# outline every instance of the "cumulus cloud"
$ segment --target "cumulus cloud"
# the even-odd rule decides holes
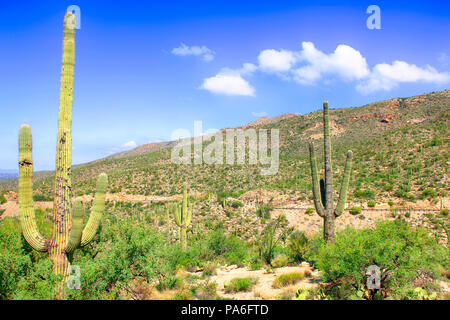
[[[267,49],[260,52],[257,58],[259,64],[245,63],[241,69],[236,70],[225,68],[215,76],[204,80],[202,88],[218,94],[255,96],[255,90],[244,77],[257,72],[272,73],[285,80],[293,80],[302,85],[313,85],[319,82],[328,83],[335,79],[352,83],[360,93],[366,94],[382,90],[390,90],[402,83],[412,83],[419,82],[441,84],[450,82],[450,74],[446,72],[440,72],[429,65],[421,67],[402,61],[395,61],[391,64],[385,63],[377,64],[371,68],[362,54],[357,50],[345,44],[339,44],[333,52],[327,53],[321,51],[311,42],[302,42],[302,48],[298,51]],[[443,65],[448,62],[446,54],[441,54],[438,59]]]
[[[215,52],[205,46],[187,46],[186,44],[182,43],[181,42],[180,46],[172,49],[172,54],[180,56],[202,56],[203,60],[207,62],[211,61],[215,58],[214,57]]]
[[[336,75],[346,81],[356,80],[366,77],[370,72],[366,60],[361,54],[360,52],[347,45],[338,45],[334,52],[330,54],[326,54],[316,48],[312,42],[303,42],[299,60],[303,65],[292,71],[294,75],[295,80],[303,84],[311,84],[328,74]]]
[[[209,91],[216,94],[231,95],[254,96],[254,88],[244,79],[240,75],[226,74],[216,74],[218,75],[205,79],[201,87],[201,88]]]
[[[200,88],[207,90],[215,94],[230,95],[251,96],[255,96],[255,91],[253,87],[241,76],[252,74],[257,68],[254,64],[248,63],[244,63],[241,69],[233,69],[225,68],[221,70],[218,74],[210,78],[206,78]]]
[[[399,83],[414,82],[420,82],[442,84],[446,83],[450,81],[450,74],[446,72],[441,73],[429,65],[427,65],[423,68],[417,66],[403,61],[395,61],[391,64],[383,63],[375,65],[367,80],[357,85],[356,89],[365,94],[380,90],[390,90],[398,86]]]
[[[293,52],[285,50],[280,50],[269,49],[261,51],[258,57],[259,67],[262,71],[267,72],[282,72],[290,70],[293,65],[295,64],[296,60],[296,54]]]

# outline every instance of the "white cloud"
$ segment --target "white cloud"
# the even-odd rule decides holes
[[[125,143],[120,146],[125,149],[135,148],[138,145],[134,142],[136,141],[129,141]]]
[[[134,148],[138,146],[137,145],[136,142],[132,140],[133,141],[129,141],[117,146],[112,147],[108,152],[108,154],[114,154],[120,152],[126,151]]]
[[[253,96],[255,91],[253,87],[241,76],[252,74],[257,68],[254,64],[248,63],[244,63],[241,69],[233,69],[225,68],[221,70],[218,74],[210,78],[206,78],[200,88],[207,90],[215,94],[230,95]]]
[[[201,87],[201,88],[209,91],[216,94],[231,95],[254,96],[254,88],[244,79],[238,74],[216,74],[218,75],[205,79]]]
[[[383,63],[375,65],[367,80],[357,85],[356,89],[365,94],[381,90],[390,90],[398,86],[399,83],[405,83],[420,82],[442,84],[450,81],[450,74],[446,72],[441,73],[429,65],[427,65],[423,68],[417,66],[403,61],[395,61],[391,64]]]
[[[259,67],[263,72],[281,72],[290,70],[293,65],[295,64],[296,60],[296,53],[289,51],[283,49],[278,51],[273,49],[268,49],[260,52],[259,57],[258,55]]]
[[[204,61],[208,62],[213,60],[215,52],[205,46],[188,46],[183,43],[181,43],[179,47],[172,49],[172,54],[180,56],[191,56],[189,55],[198,56],[202,56]]]
[[[446,72],[440,72],[431,66],[420,67],[403,61],[395,61],[391,64],[385,63],[377,64],[371,69],[363,55],[357,50],[345,44],[339,44],[333,52],[325,53],[317,49],[312,42],[302,42],[302,49],[298,52],[281,49],[268,49],[261,51],[257,58],[259,64],[245,63],[241,69],[232,69],[224,68],[216,76],[205,79],[201,88],[217,94],[255,96],[255,90],[244,77],[259,71],[266,73],[274,73],[283,80],[293,80],[303,85],[311,85],[316,84],[320,81],[325,84],[330,83],[337,79],[353,83],[359,92],[366,94],[381,90],[390,90],[396,87],[401,83],[423,82],[427,83],[442,84],[450,82],[450,74]],[[440,54],[438,59],[443,65],[447,64],[448,58],[446,54]]]
[[[326,54],[315,48],[314,44],[311,42],[303,42],[299,60],[306,64],[293,71],[294,77],[295,80],[303,84],[311,84],[328,74],[336,75],[346,81],[356,80],[366,77],[370,72],[366,60],[361,54],[360,52],[347,45],[338,45],[334,52],[330,54]]]

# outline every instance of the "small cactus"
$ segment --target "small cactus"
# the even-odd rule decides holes
[[[185,250],[187,247],[187,232],[192,229],[191,222],[193,203],[188,203],[187,187],[185,184],[184,188],[182,205],[175,205],[174,210],[175,222],[179,228],[180,240],[182,249]]]
[[[324,220],[324,237],[327,242],[332,242],[335,235],[335,218],[341,215],[344,210],[347,197],[353,154],[351,150],[348,151],[340,193],[337,205],[335,209],[333,209],[334,205],[333,196],[333,177],[331,157],[331,148],[329,120],[328,102],[324,102],[323,107],[324,137],[324,154],[325,180],[321,179],[319,180],[313,142],[309,142],[310,159],[314,204],[317,212]]]

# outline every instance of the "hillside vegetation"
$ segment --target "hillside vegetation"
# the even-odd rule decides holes
[[[391,99],[355,108],[339,108],[330,110],[330,123],[333,147],[332,156],[337,184],[343,171],[346,150],[351,149],[354,153],[354,162],[350,185],[349,200],[374,200],[383,201],[394,198],[411,201],[419,199],[438,199],[447,195],[449,190],[448,179],[450,100],[450,91],[441,91],[408,98]],[[191,190],[201,193],[218,193],[237,196],[251,190],[263,188],[296,195],[301,199],[311,198],[311,182],[307,143],[311,139],[315,140],[318,163],[322,163],[322,112],[321,110],[305,115],[292,115],[280,117],[274,121],[257,121],[251,127],[258,129],[280,129],[280,166],[278,174],[270,176],[260,175],[260,165],[178,165],[171,162],[171,144],[164,143],[141,146],[124,154],[120,154],[73,168],[73,188],[75,195],[92,194],[95,186],[95,177],[101,172],[107,172],[110,179],[109,192],[140,195],[171,195],[181,193],[183,183],[187,182]],[[53,189],[53,173],[36,174],[34,192],[49,200]],[[16,180],[0,183],[1,190],[15,190]]]

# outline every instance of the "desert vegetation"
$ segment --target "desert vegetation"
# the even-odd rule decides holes
[[[330,109],[326,102],[322,112],[285,117],[256,125],[265,129],[280,128],[280,167],[277,175],[260,176],[260,165],[183,165],[170,162],[170,142],[150,151],[125,153],[71,168],[71,135],[74,52],[74,30],[66,27],[73,15],[68,13],[65,18],[56,171],[37,174],[33,182],[32,140],[30,126],[21,126],[19,134],[19,179],[0,183],[0,299],[259,299],[327,300],[332,299],[376,300],[383,299],[427,300],[448,299],[450,290],[449,212],[448,207],[449,111],[450,91],[443,91],[410,98],[393,99],[351,109]],[[18,214],[3,215],[14,203],[18,208]],[[318,164],[322,160],[326,179],[320,180]],[[323,152],[316,153],[314,142],[324,143]],[[300,216],[304,219],[301,226],[294,219]],[[278,207],[301,204],[302,208]],[[378,287],[371,286],[375,274]],[[374,218],[378,209],[384,215]],[[298,210],[288,215],[287,209]],[[320,218],[320,227],[313,223]]]

